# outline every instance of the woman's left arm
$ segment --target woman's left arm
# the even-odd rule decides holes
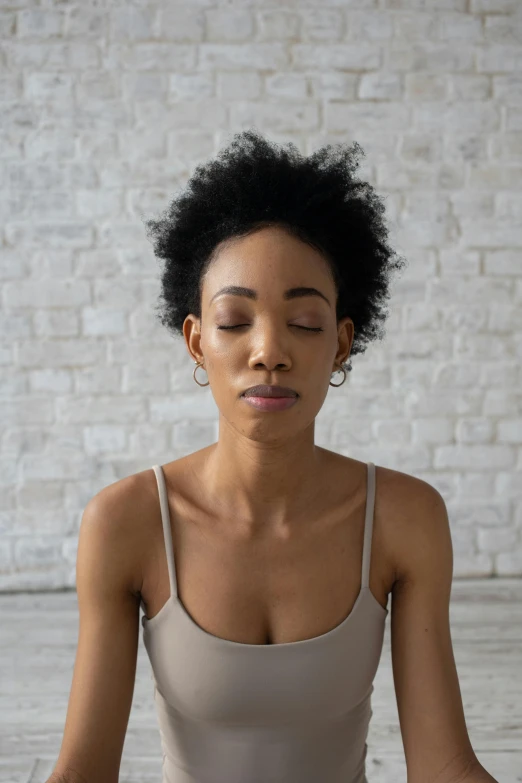
[[[407,765],[407,783],[498,783],[482,766],[474,753],[467,731],[460,688],[452,646],[449,612],[453,567],[453,550],[448,516],[444,500],[435,488],[420,479],[416,479],[408,485],[398,510],[395,531],[397,550],[395,563],[396,579],[392,592],[391,621],[391,646],[393,675],[401,733]]]
[[[498,781],[489,773],[484,768],[477,759],[477,766],[471,769],[467,776],[462,779],[466,783],[498,783]]]

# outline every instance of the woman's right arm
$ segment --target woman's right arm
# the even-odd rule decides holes
[[[132,521],[132,504],[129,497],[129,477],[102,490],[88,502],[81,519],[76,566],[76,582],[79,613],[79,636],[63,738],[58,760],[47,783],[117,783],[134,690],[139,636],[139,595],[135,593],[136,567],[136,551]]]

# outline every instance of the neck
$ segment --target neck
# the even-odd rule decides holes
[[[217,514],[225,516],[240,529],[254,531],[262,529],[281,530],[310,510],[317,500],[320,489],[318,480],[324,469],[326,451],[313,443],[313,428],[291,441],[263,443],[244,437],[226,427],[221,431],[218,442],[209,448],[199,479],[204,485],[206,494]]]

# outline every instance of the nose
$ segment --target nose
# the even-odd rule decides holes
[[[272,326],[268,325],[261,329],[257,329],[254,339],[254,344],[251,350],[249,364],[251,368],[257,368],[261,365],[270,370],[288,368],[291,364],[290,356],[284,345],[284,341],[279,328],[274,325]]]
[[[264,368],[270,371],[277,370],[286,370],[291,364],[287,361],[278,361],[267,355],[260,357],[257,351],[254,357],[254,354],[249,362],[249,366],[254,369]]]

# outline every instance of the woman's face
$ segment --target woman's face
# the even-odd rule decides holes
[[[222,416],[242,434],[284,440],[293,432],[306,428],[313,422],[325,399],[332,373],[348,358],[353,340],[354,326],[350,317],[336,322],[336,294],[334,281],[327,263],[318,251],[278,227],[269,227],[243,238],[223,243],[203,280],[201,321],[192,314],[185,319],[183,329],[190,355],[204,363],[211,391]],[[241,395],[247,388],[257,384],[289,386],[298,393],[297,403],[282,411],[261,411],[249,405]],[[285,291],[296,288],[316,289],[320,294],[285,298]],[[228,285],[254,291],[250,296],[221,292]]]

